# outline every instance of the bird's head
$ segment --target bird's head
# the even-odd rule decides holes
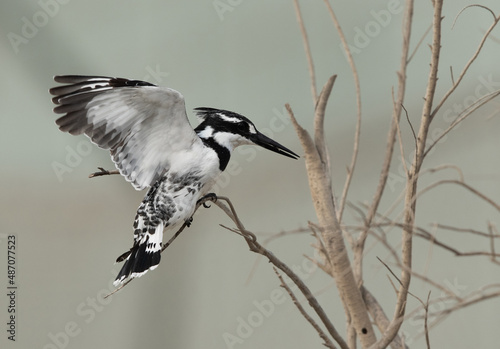
[[[199,137],[205,140],[211,140],[231,151],[239,145],[254,144],[288,157],[295,159],[300,158],[297,154],[270,138],[259,132],[251,121],[245,117],[234,112],[212,108],[202,107],[200,108],[195,108],[198,118],[202,121],[195,130]]]

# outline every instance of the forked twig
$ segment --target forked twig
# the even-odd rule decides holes
[[[258,243],[256,236],[251,232],[246,229],[238,217],[235,209],[230,200],[226,197],[219,196],[215,204],[224,211],[237,227],[237,229],[230,228],[222,225],[225,228],[243,237],[247,243],[251,251],[263,255],[277,268],[286,274],[297,286],[308,301],[310,306],[311,306],[323,323],[332,337],[339,345],[343,349],[349,349],[347,344],[337,331],[315,297],[305,283],[284,263],[271,252]],[[224,201],[229,205],[227,206],[222,202]]]
[[[280,281],[282,286],[287,292],[303,317],[305,318],[318,333],[318,334],[323,340],[326,347],[333,349],[335,348],[335,346],[328,336],[327,336],[314,320],[313,318],[309,316],[301,304],[295,296],[293,292],[289,286],[285,282],[283,278],[276,268],[277,267],[273,267],[273,269]]]
[[[480,5],[469,5],[462,10],[459,15],[467,8],[475,6],[487,9],[489,11],[493,14],[494,20],[490,27],[487,30],[474,53],[464,67],[461,72],[457,79],[450,88],[444,95],[441,100],[438,104],[432,111],[430,115],[431,119],[435,116],[445,102],[456,89],[461,82],[470,67],[479,55],[487,39],[492,31],[496,26],[500,20],[500,16],[495,16],[493,12],[488,8],[484,6]]]
[[[89,178],[92,178],[100,176],[109,175],[120,174],[118,170],[107,170],[102,167],[98,167],[98,168],[100,171],[89,174]]]

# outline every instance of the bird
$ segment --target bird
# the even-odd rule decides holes
[[[226,169],[232,150],[241,145],[256,145],[290,158],[298,159],[299,155],[258,131],[254,124],[244,116],[232,111],[208,107],[199,107],[194,110],[200,122],[194,129],[189,123],[183,95],[174,89],[159,86],[144,81],[115,77],[75,75],[59,75],[54,77],[54,81],[61,84],[49,90],[56,114],[65,114],[56,120],[59,129],[72,135],[85,135],[98,147],[109,150],[113,161],[120,174],[137,190],[148,190],[138,208],[133,225],[133,247],[118,257],[117,262],[124,262],[113,284],[118,287],[158,267],[161,257],[163,234],[168,231],[174,232],[185,223],[190,223],[198,200],[208,194],[220,174]]]

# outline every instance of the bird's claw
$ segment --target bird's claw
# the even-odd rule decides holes
[[[198,200],[197,205],[201,204],[206,208],[210,208],[210,205],[206,204],[207,201],[217,202],[217,195],[214,193],[208,193]]]

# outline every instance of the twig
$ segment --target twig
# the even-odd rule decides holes
[[[404,222],[410,226],[410,229],[403,229],[401,241],[402,245],[401,250],[401,262],[404,267],[402,271],[401,281],[393,317],[382,337],[370,349],[378,349],[385,348],[393,339],[397,334],[404,318],[411,277],[412,251],[412,233],[414,221],[416,205],[413,199],[416,193],[418,175],[421,165],[421,159],[418,155],[419,153],[415,152],[416,156],[407,180],[404,214]],[[433,39],[431,68],[422,119],[418,137],[418,152],[425,148],[425,142],[429,124],[427,109],[430,109],[437,79],[437,67],[439,59],[441,24],[441,19],[442,1],[435,0],[434,4],[433,31]],[[407,41],[403,43],[403,56],[407,55],[410,36],[413,11],[413,0],[407,0],[406,5],[404,22],[406,35],[403,36]],[[405,82],[404,76],[399,75],[400,81]],[[402,66],[406,69],[407,59]]]
[[[482,251],[478,251],[462,252],[454,248],[447,244],[440,241],[434,236],[433,236],[427,232],[425,233],[419,232],[415,232],[415,235],[423,238],[429,241],[433,244],[453,253],[455,256],[460,257],[483,256],[487,256],[493,259],[500,256],[500,254],[495,254],[494,249],[490,252]],[[494,240],[490,240],[490,247],[492,242]],[[423,230],[422,228],[418,230]]]
[[[356,128],[355,132],[352,157],[350,165],[348,167],[347,174],[341,198],[337,210],[337,219],[341,221],[347,198],[348,191],[351,183],[356,163],[359,150],[362,114],[361,91],[358,72],[356,67],[346,39],[342,29],[329,0],[324,0],[335,27],[337,31],[343,47],[346,57],[351,69],[355,85],[357,112]]]
[[[452,25],[452,29],[453,29],[456,23],[456,22],[462,13],[466,10],[473,7],[478,7],[486,10],[492,14],[494,20],[496,19],[496,15],[495,14],[491,9],[486,6],[479,4],[470,4],[472,5],[465,6],[456,16],[454,20]]]
[[[108,171],[110,170],[105,170],[104,168],[100,167],[97,168],[101,171],[89,174],[89,178],[92,178],[100,176],[109,175],[120,174],[118,170],[114,170]]]
[[[327,103],[337,76],[335,74],[329,78],[327,82],[323,88],[317,101],[315,109],[314,126],[314,140],[317,151],[325,169],[330,177],[330,162],[329,155],[324,135],[324,122]]]
[[[406,178],[408,175],[408,170],[404,148],[401,129],[400,124],[400,114],[397,114],[396,110],[394,110],[393,113],[393,121],[396,125],[398,140],[399,146],[400,148],[401,160]],[[409,121],[408,113],[407,113],[406,109],[404,109],[406,113],[407,120]],[[395,103],[394,99],[394,95],[392,92],[393,104]],[[410,122],[410,125],[413,132],[413,127]],[[404,108],[403,104],[400,108]],[[415,144],[416,142],[416,137],[415,139]]]
[[[403,229],[402,238],[402,266],[401,285],[398,295],[395,313],[395,318],[404,316],[411,277],[412,253],[412,233],[415,220],[417,185],[419,172],[423,161],[423,153],[431,120],[430,115],[437,82],[438,65],[441,46],[441,29],[443,0],[435,0],[434,5],[433,30],[433,37],[431,66],[422,114],[420,127],[418,135],[418,145],[412,167],[410,171],[406,189],[404,222],[408,229]]]
[[[415,144],[415,151],[417,151],[418,147],[417,138],[415,132],[415,131],[412,124],[410,119],[409,116],[407,109],[406,109],[403,104],[402,107],[405,113],[407,121],[409,125],[412,132]]]
[[[421,303],[425,310],[424,328],[426,336],[426,338],[427,348],[430,349],[430,343],[428,329],[427,323],[428,315],[428,309],[429,303],[430,291],[429,291],[426,304],[420,298],[409,291],[407,293],[416,299]],[[389,267],[386,263],[384,263],[378,256],[377,258],[389,271],[396,280],[401,284],[401,281]]]
[[[416,53],[423,42],[425,38],[432,28],[432,24],[431,23],[424,33],[413,51],[409,56],[407,60],[407,63],[408,65]]]
[[[403,36],[402,53],[400,61],[400,67],[397,74],[398,78],[398,83],[397,98],[394,104],[393,113],[393,117],[391,120],[391,125],[387,136],[385,156],[382,164],[382,168],[379,177],[379,181],[371,204],[368,210],[365,227],[358,239],[359,250],[357,258],[359,262],[354,264],[355,271],[356,275],[362,276],[362,263],[364,246],[372,220],[374,219],[384,192],[385,190],[393,157],[394,147],[396,139],[396,134],[404,101],[406,88],[406,72],[409,61],[408,57],[409,53],[413,11],[413,0],[406,0],[405,11],[403,21]]]
[[[389,321],[383,309],[376,299],[366,287],[362,285],[361,287],[362,295],[368,310],[373,320],[379,329],[381,333],[385,332],[389,324]],[[392,349],[409,349],[403,342],[400,336],[396,335],[390,345]]]
[[[466,64],[463,69],[457,80],[453,84],[449,90],[447,91],[438,104],[434,109],[430,115],[431,119],[435,116],[445,102],[448,98],[455,90],[458,86],[467,72],[469,68],[476,59],[481,51],[488,37],[492,31],[496,26],[500,20],[500,16],[496,17],[492,11],[488,9],[494,16],[494,20],[492,24],[488,29],[480,42],[478,47],[475,52]],[[485,8],[487,7],[480,5],[476,5],[479,7]],[[471,6],[466,6],[460,13],[464,10]]]
[[[111,296],[123,288],[127,285],[133,280],[135,279],[130,279],[118,287],[110,293],[105,296],[104,295],[104,299],[109,298],[107,297]]]
[[[500,265],[500,261],[497,260],[497,256],[495,248],[495,236],[499,234],[495,234],[497,231],[496,227],[492,222],[488,222],[488,226],[490,245],[490,251],[492,256],[491,259],[492,262]]]
[[[424,306],[425,311],[424,326],[425,335],[426,341],[427,349],[430,349],[430,341],[428,325],[428,316],[429,302],[431,291],[429,291],[426,302]]]
[[[498,204],[490,198],[484,194],[475,189],[464,182],[457,180],[440,180],[430,185],[423,189],[418,193],[418,197],[432,189],[440,185],[445,184],[455,184],[463,187],[478,197],[482,199],[488,203],[494,208],[498,211],[500,212],[500,204]],[[416,196],[415,199],[417,198]]]
[[[454,121],[450,124],[448,128],[441,133],[438,137],[436,137],[423,154],[424,158],[436,144],[454,128],[460,123],[468,117],[475,111],[499,95],[500,95],[500,90],[498,90],[483,96],[470,105],[461,112]]]
[[[311,90],[313,101],[313,105],[316,105],[318,97],[317,98],[316,81],[314,67],[311,50],[310,47],[309,42],[303,20],[299,5],[298,0],[294,0],[294,7],[301,32],[303,40],[304,48],[308,64],[309,73],[311,81]]]
[[[423,174],[428,172],[433,173],[444,170],[445,169],[452,169],[456,171],[459,177],[459,180],[463,182],[464,180],[464,176],[462,171],[461,168],[455,165],[451,164],[443,164],[441,165],[423,170],[420,172],[420,176],[424,175]]]
[[[276,267],[285,273],[297,286],[308,301],[310,305],[319,317],[332,337],[339,345],[343,349],[348,349],[347,345],[335,328],[322,308],[319,304],[314,296],[304,282],[285,264],[272,253],[257,242],[255,235],[247,230],[245,228],[237,216],[234,207],[228,198],[219,196],[215,204],[225,212],[237,226],[237,230],[224,226],[223,227],[242,236],[247,243],[251,251],[263,255]],[[225,201],[229,207],[228,207],[221,201]]]
[[[449,230],[458,232],[469,233],[481,236],[490,238],[492,237],[496,238],[500,238],[500,234],[495,234],[493,235],[476,230],[468,228],[465,228],[455,227],[443,224],[438,223],[434,225],[441,229]]]
[[[282,286],[287,292],[291,298],[297,308],[302,315],[311,325],[318,333],[318,334],[323,340],[326,347],[333,349],[335,348],[334,344],[313,319],[309,316],[295,296],[293,292],[289,286],[285,282],[283,278],[276,268],[277,267],[273,267],[273,269],[280,281]]]

